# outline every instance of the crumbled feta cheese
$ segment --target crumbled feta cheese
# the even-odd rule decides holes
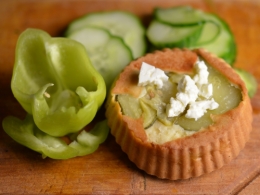
[[[199,91],[199,95],[203,97],[208,99],[209,98],[213,95],[213,85],[211,84],[205,84],[198,86]]]
[[[156,85],[157,88],[162,88],[164,81],[166,81],[168,80],[168,76],[166,75],[164,71],[151,65],[147,63],[143,62],[140,70],[139,79],[138,85],[141,86],[145,86],[148,84],[152,84]]]
[[[170,103],[166,105],[166,113],[168,117],[174,117],[179,115],[185,111],[188,104],[189,108],[185,116],[188,118],[193,118],[196,120],[202,116],[206,113],[208,109],[212,110],[217,108],[219,106],[217,102],[215,102],[213,98],[209,100],[209,99],[213,94],[213,85],[208,83],[208,76],[209,74],[208,69],[204,61],[197,61],[195,65],[196,74],[193,79],[189,76],[185,75],[179,80],[178,84],[176,98],[172,97],[170,99]],[[139,77],[138,86],[145,86],[149,84],[154,84],[158,88],[162,88],[164,83],[168,80],[168,76],[166,75],[164,71],[151,65],[147,63],[143,62],[140,70]],[[198,100],[199,96],[205,98],[205,100]]]
[[[195,83],[194,80],[192,80],[190,76],[186,75],[184,75],[182,79],[179,81],[178,86],[178,91],[179,91],[176,96],[180,101],[185,101],[186,98],[182,96],[186,96],[183,94],[186,94],[187,95],[189,99],[188,101],[195,101],[197,99],[199,91],[198,88]],[[186,102],[185,105],[187,105]]]
[[[166,109],[167,115],[168,117],[172,117],[177,116],[183,112],[188,104],[191,102],[196,100],[197,99],[199,90],[198,89],[191,77],[187,75],[184,75],[182,79],[179,81],[178,86],[178,92],[176,95],[176,99],[172,97],[170,100],[170,104],[167,105]]]
[[[209,98],[213,95],[213,88],[212,84],[208,84],[208,77],[209,73],[207,69],[208,69],[204,61],[197,61],[195,65],[195,69],[197,73],[194,77],[193,79],[197,86],[198,86],[199,90],[199,95],[208,99]]]
[[[207,111],[207,108],[211,110],[215,109],[219,106],[217,102],[214,101],[214,99],[208,100],[213,94],[213,85],[208,83],[208,77],[209,73],[207,69],[208,69],[204,61],[198,61],[195,66],[196,74],[192,79],[189,75],[184,75],[182,79],[178,83],[176,98],[171,98],[170,102],[166,108],[167,116],[172,117],[177,116],[183,112],[189,104],[189,108],[187,111],[186,118],[193,118],[196,120],[204,115]],[[207,99],[204,100],[198,100],[199,96]]]
[[[209,72],[207,71],[207,67],[204,61],[197,61],[196,65],[195,63],[195,68],[197,73],[194,77],[193,79],[196,84],[200,85],[207,84],[208,82],[208,78]]]
[[[216,109],[219,105],[213,98],[209,100],[204,100],[193,102],[192,102],[189,104],[189,108],[185,116],[188,118],[194,118],[196,120],[204,115],[207,111],[207,109],[212,110]]]
[[[186,106],[184,106],[182,102],[173,98],[174,97],[171,97],[170,102],[170,104],[167,104],[166,108],[166,112],[168,117],[173,117],[177,116],[183,112]]]
[[[180,101],[181,103],[182,101],[183,106],[186,107],[189,103],[191,98],[190,98],[188,94],[181,92],[182,93],[177,93],[176,95],[176,99]]]

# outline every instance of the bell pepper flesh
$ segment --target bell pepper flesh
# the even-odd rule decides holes
[[[89,133],[83,130],[69,145],[59,137],[79,133],[86,125],[92,121],[105,99],[106,95],[106,87],[103,77],[95,70],[90,61],[83,45],[73,40],[65,38],[54,38],[44,31],[37,29],[26,29],[19,37],[16,48],[15,61],[11,83],[11,88],[15,97],[27,113],[27,117],[23,121],[12,116],[6,117],[3,121],[3,128],[7,134],[19,143],[38,152],[42,153],[43,157],[48,157],[56,159],[65,159],[89,154],[97,149],[107,136],[108,132],[108,128],[105,122],[102,122]]]
[[[78,156],[82,156],[90,154],[94,152],[98,148],[99,144],[103,143],[106,139],[109,132],[109,129],[107,125],[107,121],[105,120],[98,122],[92,130],[88,132],[84,130],[78,135],[74,141],[68,144],[60,138],[51,136],[41,131],[34,123],[32,115],[28,114],[24,120],[21,120],[15,117],[11,116],[6,117],[3,121],[3,127],[6,131],[8,135],[14,139],[17,142],[33,150],[42,154],[43,158],[48,157],[55,159],[67,159],[72,158]]]

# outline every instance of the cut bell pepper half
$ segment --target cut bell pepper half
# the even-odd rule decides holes
[[[97,111],[104,101],[106,94],[106,88],[105,83],[101,75],[95,70],[90,61],[83,45],[73,40],[65,38],[53,38],[44,31],[36,29],[26,29],[20,36],[17,43],[15,61],[11,85],[12,92],[18,101],[27,112],[32,115],[37,126],[42,131],[53,136],[63,136],[67,134],[79,131],[95,117]]]
[[[106,85],[100,73],[95,70],[90,61],[84,46],[76,41],[66,38],[54,38],[44,31],[37,29],[26,29],[19,37],[17,43],[15,57],[15,61],[11,83],[11,89],[14,96],[27,113],[26,119],[21,120],[13,116],[5,117],[2,123],[4,131],[12,138],[19,143],[29,148],[42,154],[43,158],[48,157],[55,159],[66,159],[89,154],[95,151],[98,147],[107,137],[109,129],[105,120],[100,122],[89,132],[82,129],[93,120],[104,101],[106,96]],[[61,138],[70,136],[70,143],[67,143]]]

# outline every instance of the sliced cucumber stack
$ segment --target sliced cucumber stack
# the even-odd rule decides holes
[[[191,49],[196,48],[204,48],[208,50],[210,52],[215,54],[219,57],[225,60],[228,64],[233,65],[234,62],[236,57],[236,45],[234,37],[229,27],[226,22],[216,15],[207,13],[205,13],[205,19],[209,21],[214,22],[218,25],[219,25],[220,29],[218,34],[214,40],[206,43],[198,43],[193,46],[195,47],[191,47]],[[210,32],[207,33],[213,33],[214,29],[212,27]]]
[[[148,38],[152,43],[152,44],[158,48],[170,47],[185,47],[194,45],[200,36],[202,29],[203,25],[199,24],[185,27],[175,26],[170,25],[159,21],[160,20],[153,20],[150,24],[147,33]]]
[[[145,29],[139,18],[135,15],[129,12],[123,11],[108,11],[104,12],[96,12],[88,14],[80,18],[75,20],[71,23],[69,25],[65,35],[69,36],[72,32],[80,30],[86,26],[90,26],[99,27],[107,30],[111,34],[122,38],[127,46],[131,49],[133,58],[137,58],[143,55],[146,51]]]
[[[203,12],[201,10],[197,9],[193,9],[192,7],[188,6],[176,6],[178,7],[166,8],[155,8],[154,13],[154,18],[155,18],[162,22],[176,26],[190,26],[199,24],[204,22]]]
[[[124,41],[120,38],[112,35],[107,31],[101,28],[87,26],[77,31],[71,33],[68,37],[77,41],[81,43],[85,46],[86,50],[93,65],[96,69],[103,77],[106,83],[107,89],[111,86],[115,78],[121,71],[132,59],[132,55],[130,49],[125,45]]]
[[[111,87],[112,83],[116,77],[127,64],[134,59],[143,55],[146,51],[146,46],[145,29],[138,17],[128,12],[120,11],[109,11],[105,12],[96,12],[88,14],[71,22],[68,27],[65,33],[66,37],[76,40],[84,45],[93,65],[100,73],[103,77],[106,83],[108,89]]]
[[[179,6],[172,8],[155,8],[153,15],[153,19],[148,27],[147,32],[147,36],[153,47],[157,49],[161,49],[165,47],[177,47],[193,49],[196,48],[203,48],[225,60],[228,64],[232,65],[235,60],[236,54],[236,46],[233,34],[226,23],[219,17],[213,14],[204,12],[200,10],[194,9],[188,6]]]

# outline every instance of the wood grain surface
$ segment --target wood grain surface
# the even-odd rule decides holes
[[[218,170],[200,177],[186,180],[171,181],[158,179],[143,172],[134,165],[121,150],[111,135],[99,148],[95,153],[87,156],[64,160],[41,159],[41,155],[20,145],[14,141],[0,128],[0,194],[208,194],[225,194],[256,195],[260,194],[260,90],[252,100],[254,112],[253,130],[250,139],[237,158],[229,164]],[[10,83],[14,59],[15,46],[19,34],[25,29],[30,27],[43,29],[53,36],[61,36],[70,21],[89,12],[105,10],[112,10],[117,9],[130,11],[138,15],[147,26],[154,7],[166,7],[183,4],[190,5],[208,11],[216,13],[227,21],[234,33],[237,44],[238,52],[235,66],[248,70],[260,81],[260,0],[233,0],[229,1],[223,0],[178,0],[141,0],[102,0],[47,0],[43,1],[31,0],[0,0],[0,120],[9,115],[13,115],[22,119],[26,114],[11,94]]]

